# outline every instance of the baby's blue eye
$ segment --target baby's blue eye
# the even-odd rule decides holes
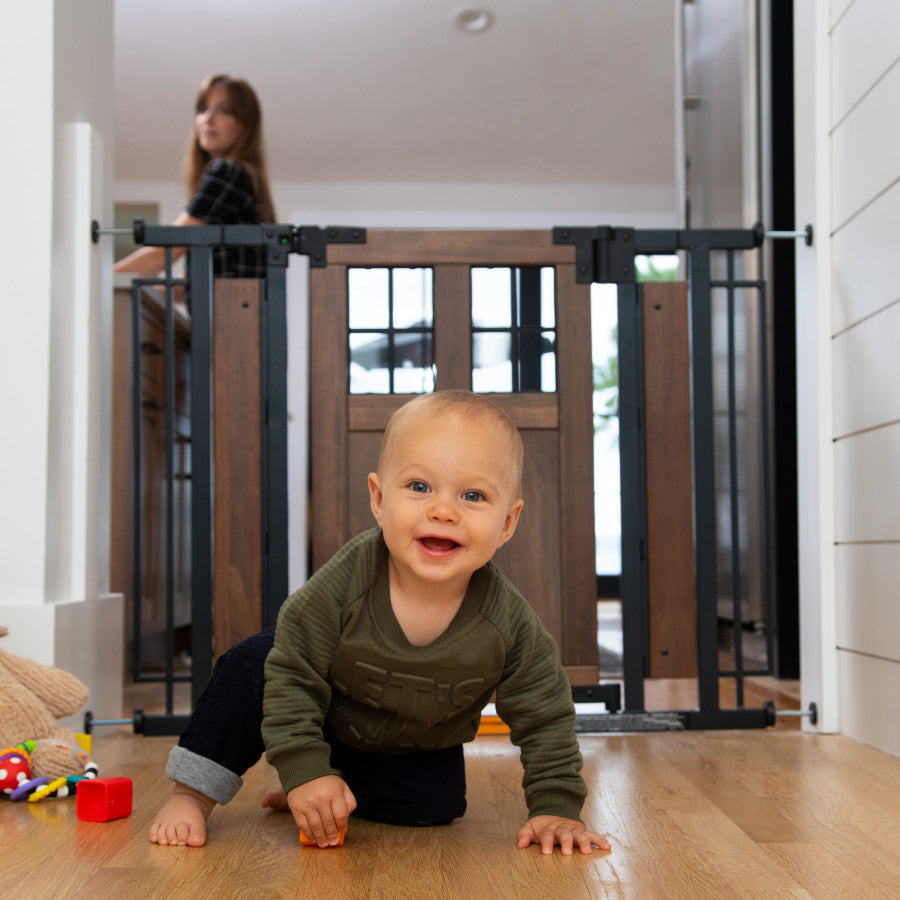
[[[428,489],[427,485],[423,482],[419,481],[415,481],[410,484],[410,488],[413,492],[426,493]]]
[[[483,495],[481,492],[474,490],[468,490],[463,495],[463,499],[469,502],[477,502],[483,499]]]

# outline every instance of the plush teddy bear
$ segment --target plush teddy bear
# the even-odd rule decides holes
[[[46,776],[51,779],[67,775],[81,775],[84,768],[77,755],[65,747],[77,748],[77,739],[75,733],[59,724],[57,718],[75,714],[87,701],[88,689],[79,679],[62,669],[41,664],[0,650],[0,751],[28,741],[51,740],[37,745],[31,755],[31,769],[34,777]],[[0,626],[0,638],[8,633],[6,627]]]

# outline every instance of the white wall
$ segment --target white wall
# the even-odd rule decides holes
[[[0,49],[0,76],[9,89],[2,92],[2,117],[17,138],[0,146],[0,166],[5,173],[3,231],[5,324],[0,397],[12,434],[0,450],[4,511],[0,526],[0,619],[11,631],[2,648],[43,662],[65,666],[89,685],[91,705],[121,710],[121,654],[116,643],[110,651],[109,634],[121,620],[121,598],[108,597],[110,291],[102,252],[90,242],[90,218],[108,218],[111,209],[108,155],[112,147],[112,0],[88,0],[80,4],[40,0],[6,9]]]
[[[817,224],[818,351],[823,383],[831,407],[820,411],[817,436],[803,438],[823,470],[820,514],[831,518],[820,529],[820,645],[823,681],[837,684],[837,725],[844,733],[898,756],[900,749],[900,583],[900,400],[895,389],[900,375],[900,271],[896,264],[896,224],[900,219],[900,160],[896,152],[900,131],[896,118],[888,113],[900,105],[900,5],[871,0],[818,0],[812,17],[807,7],[798,14],[813,31],[816,48],[814,139],[815,160],[798,158],[798,171],[812,162],[816,172]]]
[[[358,225],[362,227],[501,228],[547,228],[557,225],[613,225],[649,228],[677,226],[677,200],[673,174],[673,184],[636,186],[508,184],[328,183],[274,182],[273,193],[279,221],[299,225]],[[115,202],[158,203],[161,223],[170,222],[184,209],[184,186],[180,181],[117,181],[113,187]]]
[[[46,400],[49,384],[49,352],[53,187],[53,2],[41,0],[19,10],[0,32],[0,74],[5,85],[14,85],[28,72],[29,91],[3,90],[0,94],[0,112],[5,123],[14,123],[16,133],[29,139],[3,141],[0,151],[4,176],[4,206],[9,212],[0,217],[0,246],[4,275],[4,337],[0,363],[0,396],[5,420],[15,424],[15,441],[3,441],[0,475],[4,508],[17,511],[15,516],[6,513],[0,520],[0,599],[16,598],[26,602],[40,602],[44,595],[44,570],[35,558],[42,559],[46,521],[46,481],[48,430]]]

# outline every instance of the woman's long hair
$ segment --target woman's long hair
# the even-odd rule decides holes
[[[205,105],[209,94],[214,86],[221,85],[225,88],[231,111],[242,127],[235,145],[224,154],[225,158],[237,160],[247,168],[252,180],[262,223],[276,223],[276,215],[271,196],[262,135],[262,117],[260,105],[253,89],[246,81],[223,74],[207,76],[201,86],[195,104],[195,114]],[[192,128],[185,168],[188,202],[197,190],[204,170],[211,159],[210,155],[199,146],[195,128]]]

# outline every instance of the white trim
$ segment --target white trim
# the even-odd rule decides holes
[[[814,701],[819,709],[818,731],[840,731],[834,571],[834,489],[832,437],[830,190],[828,122],[829,49],[828,0],[816,0],[815,6],[800,4],[795,7],[795,154],[797,222],[814,222],[816,244],[809,250],[798,244],[797,267],[797,372],[798,508],[802,707]],[[814,728],[805,720],[804,728]]]

